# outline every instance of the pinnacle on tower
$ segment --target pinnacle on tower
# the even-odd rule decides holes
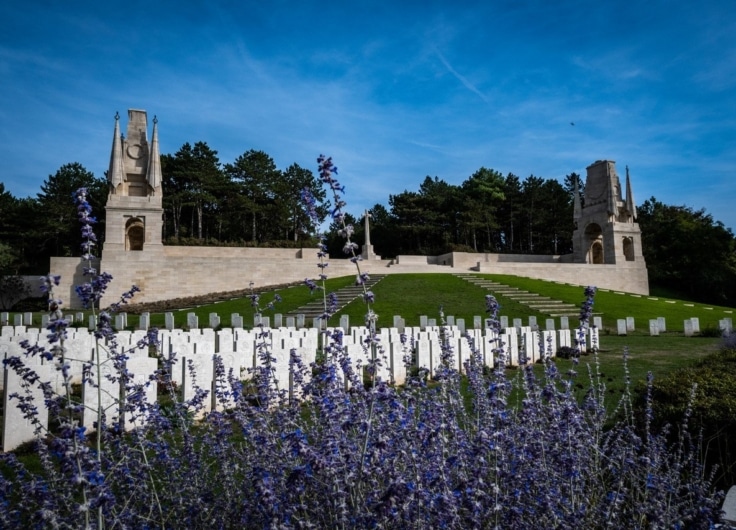
[[[121,136],[119,124],[120,114],[116,112],[115,119],[115,123],[112,148],[111,152],[110,163],[108,174],[108,181],[111,187],[111,193],[116,193],[118,186],[123,183],[124,179],[123,160],[123,154]]]

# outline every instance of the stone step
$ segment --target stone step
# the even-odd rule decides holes
[[[363,296],[363,287],[353,285],[344,287],[334,292],[337,299],[337,311],[339,311],[347,305],[356,299]],[[301,314],[307,319],[314,318],[320,316],[324,313],[324,301],[321,296],[319,299],[308,303],[286,314],[286,316],[295,316]],[[374,274],[365,283],[366,290],[370,290],[375,285],[387,276],[386,275]]]
[[[501,284],[494,283],[475,277],[469,274],[463,274],[457,276],[475,285],[490,290],[494,293],[511,299],[524,305],[532,309],[552,317],[566,316],[571,317],[579,316],[576,305],[552,299],[544,296]]]

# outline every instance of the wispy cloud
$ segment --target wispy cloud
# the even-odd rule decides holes
[[[709,31],[709,25],[692,16],[694,9],[625,5],[616,8],[576,1],[542,2],[517,7],[443,2],[427,4],[401,3],[384,8],[373,3],[337,7],[325,2],[260,6],[245,3],[176,10],[155,3],[143,19],[100,2],[91,6],[19,10],[0,5],[0,74],[8,72],[0,86],[0,157],[4,162],[0,180],[18,196],[35,195],[43,179],[64,163],[79,161],[99,176],[107,168],[114,113],[134,106],[158,115],[162,152],[175,152],[184,142],[207,141],[226,163],[251,148],[265,150],[282,169],[294,162],[313,170],[319,152],[335,156],[349,190],[349,209],[359,212],[405,189],[415,189],[427,174],[458,185],[481,166],[516,174],[560,178],[573,171],[580,173],[595,159],[611,158],[630,166],[637,196],[706,207],[730,226],[736,226],[736,211],[724,204],[736,200],[732,185],[736,141],[735,44],[728,31]],[[726,18],[728,10],[710,7],[709,21]],[[602,22],[621,29],[602,39]]]
[[[489,101],[486,95],[484,94],[464,76],[457,72],[441,52],[436,48],[434,48],[434,52],[444,66],[456,79],[460,81],[463,86],[479,97],[485,102]]]

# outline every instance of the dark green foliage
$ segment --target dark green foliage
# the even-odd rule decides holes
[[[5,276],[0,276],[0,309],[9,310],[13,308],[18,302],[26,297],[31,293],[30,288],[21,276],[13,275],[7,275]]]
[[[688,207],[666,205],[651,197],[638,210],[638,222],[642,231],[643,252],[647,263],[651,283],[681,292],[695,300],[725,305],[736,304],[736,239],[731,229],[716,221],[702,209],[696,211]]]
[[[166,236],[176,238],[186,235],[201,240],[208,236],[220,239],[222,224],[222,198],[228,196],[228,184],[221,171],[217,151],[213,150],[204,142],[196,142],[193,147],[187,142],[173,155],[162,155],[163,193],[164,206],[166,213]]]
[[[736,398],[736,349],[731,348],[712,354],[689,367],[681,368],[660,379],[655,379],[652,391],[654,406],[655,427],[661,428],[666,424],[676,425],[681,419],[689,406],[693,405],[689,422],[693,433],[702,429],[706,451],[705,457],[708,464],[718,464],[717,480],[722,487],[733,485],[736,481]],[[690,404],[694,386],[694,397]]]

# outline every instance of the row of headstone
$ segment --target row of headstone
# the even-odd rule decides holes
[[[300,314],[295,317],[275,314],[273,327],[303,328],[306,316]],[[14,335],[14,328],[31,326],[33,313],[13,314],[14,325],[3,325],[3,335]],[[617,334],[622,336],[636,329],[634,316],[617,320]],[[649,320],[649,332],[653,337],[666,332],[666,324],[664,316]],[[700,332],[700,325],[697,316],[683,321],[683,328],[686,336],[691,336]],[[513,327],[520,329],[524,326],[522,318],[514,318],[510,327],[508,316],[500,316],[501,328]],[[124,331],[128,326],[128,313],[118,313],[115,318],[115,329]],[[272,327],[269,316],[256,314],[253,321],[254,326]],[[138,330],[146,330],[150,329],[150,313],[144,312],[139,317]],[[734,329],[731,317],[719,320],[719,329],[728,334]],[[448,316],[446,320],[447,325],[457,327],[465,331],[465,319]],[[187,329],[199,329],[199,322],[196,313],[188,313],[186,325]],[[437,321],[424,315],[420,319],[420,329],[437,327]],[[232,329],[243,329],[243,319],[239,314],[233,313],[230,320]],[[218,313],[209,313],[209,328],[218,328],[222,324]],[[165,317],[165,329],[171,330],[175,329],[173,312],[166,312]],[[393,327],[402,330],[406,327],[405,320],[399,316],[393,316]],[[341,315],[339,328],[350,330],[349,315]],[[545,320],[545,331],[557,330],[555,319],[550,318]],[[482,329],[485,321],[479,316],[474,316],[472,329]],[[561,316],[559,330],[570,329],[569,317]],[[527,327],[538,330],[537,317],[529,316]],[[73,322],[82,322],[85,314],[80,312],[68,317]],[[89,315],[87,329],[94,330],[97,324],[95,316]],[[318,318],[314,318],[312,328],[324,329],[324,323]],[[602,329],[602,318],[596,315],[593,320],[594,327]],[[48,325],[49,315],[41,315],[41,327]],[[8,312],[1,315],[7,320]]]
[[[666,320],[663,316],[648,321],[650,336],[656,336],[667,331]],[[700,322],[698,317],[693,317],[683,321],[683,328],[685,336],[692,336],[700,332]],[[621,336],[627,335],[627,333],[635,330],[635,324],[633,316],[625,319],[617,319],[617,333]],[[726,333],[731,329],[731,319],[727,318],[719,321],[719,328]]]
[[[518,328],[524,327],[523,319],[517,318],[513,319],[511,326],[509,323],[509,317],[502,314],[499,318],[501,328],[507,328],[512,326]],[[419,327],[424,329],[438,325],[436,319],[432,319],[425,315],[421,315],[420,320]],[[460,326],[461,321],[464,326],[464,319],[456,318],[451,315],[445,318],[447,326]],[[485,320],[480,316],[473,316],[473,329],[483,329],[485,326]],[[556,320],[551,318],[545,320],[545,330],[550,331],[556,330]],[[563,315],[560,319],[559,329],[570,329],[569,317]],[[527,326],[533,328],[538,329],[538,322],[536,316],[529,316]],[[394,327],[400,327],[396,325],[397,320],[402,318],[398,316],[394,316]],[[602,322],[599,317],[594,317],[599,321],[595,324],[601,328]]]
[[[159,331],[160,352],[164,357],[175,360],[171,376],[186,400],[194,397],[199,387],[209,393],[196,413],[201,415],[215,408],[226,408],[233,400],[228,395],[224,379],[215,377],[215,355],[219,356],[226,372],[238,380],[248,379],[254,370],[269,359],[275,359],[271,370],[274,386],[287,392],[290,397],[298,399],[289,362],[291,352],[295,351],[307,366],[316,359],[321,340],[329,340],[313,328],[261,328],[254,330],[205,328],[188,330]],[[376,343],[365,342],[371,333],[364,327],[353,327],[343,335],[342,343],[355,368],[378,359],[377,377],[399,384],[405,383],[407,370],[413,366],[427,369],[432,375],[440,366],[443,350],[453,367],[462,371],[473,350],[477,349],[486,365],[493,366],[504,351],[503,363],[510,365],[536,361],[548,355],[553,357],[559,347],[574,345],[575,338],[569,330],[539,331],[530,327],[508,328],[497,334],[491,329],[475,329],[465,333],[457,325],[443,328],[384,328],[379,331]],[[102,363],[102,375],[98,382],[95,370],[91,380],[83,384],[82,399],[86,408],[82,420],[84,426],[93,429],[99,415],[104,413],[107,422],[119,421],[127,428],[132,428],[146,420],[142,415],[122,415],[119,403],[126,398],[116,378],[108,378],[112,363]],[[152,376],[159,367],[159,359],[149,356],[148,349],[135,347],[148,333],[144,330],[117,332],[117,342],[127,355],[127,367],[150,403],[156,399],[156,378]],[[4,371],[2,380],[4,384],[3,450],[10,450],[33,437],[35,428],[20,412],[11,396],[21,385],[17,375],[13,369]],[[22,357],[58,393],[64,393],[63,381],[55,363],[42,361],[38,356],[25,357],[21,340],[48,347],[43,330],[26,329],[24,333],[0,340],[0,355]],[[71,329],[64,345],[73,383],[82,383],[83,363],[111,354],[87,329]],[[597,328],[585,332],[580,348],[598,344]],[[35,385],[28,391],[39,393]],[[42,423],[48,420],[43,415],[38,420]],[[344,373],[345,385],[350,383]]]
[[[215,355],[219,356],[227,374],[232,373],[237,380],[248,379],[252,370],[263,363],[264,357],[259,356],[259,344],[263,344],[274,359],[273,384],[278,388],[293,392],[293,380],[289,371],[289,357],[294,349],[306,365],[315,361],[319,336],[317,330],[278,330],[252,331],[225,329],[217,331],[206,329],[189,331],[159,332],[159,338],[163,355],[175,358],[171,375],[186,400],[193,398],[199,388],[206,390],[208,395],[196,413],[201,415],[217,407],[224,408],[232,404],[232,393],[228,399],[225,377],[215,378]],[[104,414],[107,423],[120,421],[128,429],[141,425],[146,419],[139,413],[127,413],[122,417],[120,404],[125,396],[117,378],[109,378],[112,363],[102,362],[99,382],[96,370],[92,371],[91,380],[82,382],[82,365],[94,358],[96,351],[105,358],[111,354],[86,329],[70,330],[69,338],[65,340],[66,356],[73,383],[82,383],[82,399],[84,406],[82,424],[92,430],[100,414]],[[12,450],[37,435],[37,426],[47,428],[48,416],[45,407],[39,406],[38,424],[31,423],[17,407],[17,401],[11,397],[14,392],[25,393],[20,379],[14,370],[4,370],[2,377],[4,389],[4,411],[2,429],[2,451]],[[117,341],[127,354],[126,368],[133,376],[133,382],[140,384],[148,403],[155,403],[157,394],[155,373],[159,367],[159,358],[149,356],[148,348],[135,348],[136,343],[147,335],[144,330],[117,332]],[[61,375],[54,362],[43,361],[39,356],[26,357],[20,344],[22,340],[48,347],[41,330],[28,330],[26,334],[13,336],[13,340],[3,338],[0,342],[0,357],[13,356],[20,358],[40,375],[40,381],[49,381],[54,391],[62,395],[65,391]],[[37,383],[28,390],[40,404],[44,398]]]
[[[13,314],[12,325],[9,312],[0,312],[0,326],[24,326],[29,327],[33,325],[33,313],[31,312],[17,313]],[[71,325],[77,322],[84,322],[84,313],[80,312],[76,312],[65,316]],[[42,328],[47,323],[49,318],[47,314],[42,314],[41,317],[42,321],[41,322]]]

